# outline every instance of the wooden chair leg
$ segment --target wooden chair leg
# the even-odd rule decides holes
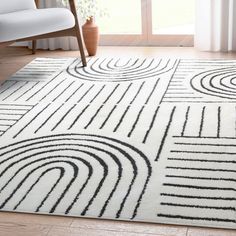
[[[87,63],[85,55],[83,46],[81,33],[79,29],[77,30],[76,31],[76,35],[77,39],[80,52],[81,56],[82,64],[85,68],[87,65]]]
[[[36,40],[32,40],[32,54],[35,54],[36,52],[37,41]]]
[[[35,54],[36,53],[37,41],[36,40],[32,40],[32,54]]]
[[[69,3],[71,11],[73,14],[75,18],[75,26],[74,28],[76,37],[77,37],[78,44],[81,56],[82,64],[84,67],[87,66],[86,58],[85,56],[82,40],[82,36],[80,30],[79,22],[78,19],[77,12],[75,4],[75,0],[69,0]]]

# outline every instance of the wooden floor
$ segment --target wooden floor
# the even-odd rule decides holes
[[[0,212],[0,236],[130,236],[141,235],[145,236],[149,235],[164,236],[236,236],[236,230],[229,230],[205,228],[157,224],[121,222],[104,220],[99,220],[80,218],[37,215],[30,214],[8,213]],[[99,49],[98,56],[118,56],[154,57],[197,58],[215,58],[236,59],[236,54],[230,53],[213,53],[199,52],[191,48],[159,48],[151,47],[147,48],[143,47],[101,47]],[[68,52],[62,51],[38,51],[36,55],[31,55],[29,50],[25,48],[12,48],[0,49],[0,80],[4,81],[6,79],[12,74],[28,63],[36,57],[76,57],[80,54],[75,51]]]

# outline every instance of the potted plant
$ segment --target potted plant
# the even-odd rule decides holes
[[[97,48],[99,40],[99,33],[98,26],[95,24],[94,19],[96,17],[101,17],[106,15],[106,9],[100,7],[100,0],[78,0],[77,7],[79,11],[81,18],[85,20],[85,24],[82,27],[82,29],[84,40],[85,45],[88,52],[89,56],[93,56],[96,55]]]

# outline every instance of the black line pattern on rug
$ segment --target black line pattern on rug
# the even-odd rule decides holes
[[[32,105],[28,105],[10,104],[0,104],[0,136],[2,136],[4,134],[28,113],[34,106]]]
[[[24,67],[13,75],[10,79],[10,81],[17,81],[17,82],[21,81],[25,81],[30,82],[30,81],[35,82],[44,82],[48,80],[49,79],[47,78],[52,76],[59,71],[63,69],[68,62],[68,59],[44,58],[37,58],[29,64]]]
[[[236,129],[236,122],[235,124],[236,116],[235,112],[229,115],[226,115],[225,110],[223,106],[218,106],[210,107],[205,105],[203,106],[198,106],[199,117],[198,122],[193,123],[193,116],[197,117],[196,112],[196,108],[188,106],[186,108],[184,120],[181,133],[180,135],[174,135],[174,137],[198,138],[216,138],[214,139],[221,138],[232,138],[236,137],[235,131]],[[211,134],[209,134],[208,126],[211,126]],[[223,135],[228,132],[228,136]],[[231,128],[227,130],[229,126]],[[221,123],[224,121],[224,124]],[[228,122],[226,126],[226,122]]]
[[[39,205],[34,205],[36,212],[39,212],[41,207],[45,204],[49,195],[54,191],[56,186],[66,173],[66,164],[72,166],[74,170],[73,176],[69,182],[60,193],[60,197],[53,203],[51,203],[51,208],[50,213],[54,212],[68,191],[74,186],[75,180],[79,178],[78,174],[81,165],[85,164],[90,169],[87,179],[81,186],[82,186],[74,196],[74,201],[68,203],[65,212],[66,215],[74,208],[91,180],[95,181],[100,178],[98,174],[103,174],[99,182],[90,191],[90,196],[86,194],[88,201],[87,205],[83,209],[80,214],[85,216],[92,207],[97,198],[102,195],[102,191],[109,191],[108,197],[105,203],[100,204],[100,212],[98,217],[102,217],[108,205],[112,203],[112,198],[117,190],[121,193],[121,189],[118,189],[122,181],[122,190],[123,200],[122,198],[116,212],[116,218],[120,218],[123,209],[127,203],[132,204],[133,211],[130,216],[131,219],[135,218],[152,173],[152,168],[148,159],[141,151],[127,143],[108,137],[94,135],[62,134],[41,137],[22,141],[0,148],[2,158],[0,165],[8,163],[6,168],[2,169],[0,174],[0,178],[3,178],[5,174],[17,165],[21,165],[12,177],[0,188],[0,195],[6,190],[12,181],[18,177],[18,183],[15,189],[10,192],[7,197],[1,198],[1,210],[10,201],[14,201],[14,197],[20,188],[31,176],[37,170],[41,170],[40,176],[35,182],[31,183],[25,195],[20,199],[13,209],[16,209],[27,199],[34,187],[40,180],[41,177],[53,169],[53,167],[61,170],[60,178],[55,183]],[[143,186],[139,193],[136,193],[136,202],[128,198],[136,184]],[[129,182],[123,178],[124,172],[130,171],[130,167],[134,175]],[[113,175],[114,184],[107,189],[107,177]],[[103,172],[99,173],[99,167],[94,172],[94,159],[97,166],[102,166]],[[122,159],[129,161],[129,166],[122,165]],[[19,179],[19,174],[24,171],[25,175]],[[65,151],[72,155],[60,155]],[[117,173],[114,173],[114,166],[117,166]],[[114,165],[112,173],[109,169]],[[36,168],[34,168],[34,163],[38,163]],[[103,158],[99,157],[103,152]],[[85,154],[77,156],[78,153]],[[124,189],[124,183],[126,183],[126,187]],[[47,167],[46,171],[43,167]],[[142,168],[142,172],[138,171]]]
[[[177,64],[177,60],[162,60],[164,59],[156,60],[152,59],[152,60],[143,59],[135,60],[131,59],[127,59],[124,65],[117,66],[119,59],[116,60],[108,58],[102,59],[99,58],[94,60],[89,60],[88,67],[81,69],[81,66],[77,66],[81,63],[76,61],[67,68],[67,72],[70,76],[84,80],[95,81],[118,82],[144,79],[157,77],[169,72],[176,68]]]
[[[231,173],[236,173],[232,165],[236,163],[234,159],[231,155],[233,148],[236,152],[235,138],[228,139],[214,138],[191,138],[178,136],[178,137],[174,138],[174,145],[170,151],[166,168],[165,183],[164,181],[162,191],[160,194],[162,200],[160,204],[167,207],[156,215],[159,217],[207,221],[228,222],[236,223],[234,216],[236,210],[235,207],[235,194],[236,188],[231,184],[236,182],[236,178],[233,177]],[[184,215],[182,209],[199,209],[197,214]],[[223,212],[228,211],[228,218],[220,217]],[[202,199],[211,200],[210,205],[206,202],[202,202]],[[216,146],[218,151],[217,156],[215,151]],[[221,200],[221,205],[217,204],[219,200]],[[205,216],[205,212],[207,209],[207,216]],[[204,167],[202,167],[202,163],[204,163]]]
[[[235,76],[236,72],[235,67],[235,62],[231,61],[212,61],[214,62],[206,61],[202,62],[198,61],[193,61],[181,60],[179,65],[175,72],[173,77],[169,84],[167,91],[163,98],[163,102],[181,102],[183,103],[188,102],[195,103],[200,102],[208,103],[227,102],[230,100],[235,100],[236,96],[235,93],[236,89]]]
[[[41,59],[21,70],[19,78],[11,78],[0,86],[0,135],[3,141],[0,148],[0,209],[19,211],[32,209],[36,212],[95,217],[142,220],[148,215],[153,222],[182,223],[230,227],[235,225],[235,211],[236,171],[234,167],[236,151],[236,119],[234,95],[236,61],[208,60],[134,59],[93,58],[88,60],[89,67],[82,68],[80,59],[64,59],[53,62],[53,59]],[[153,210],[146,206],[147,202],[153,202]],[[39,193],[43,185],[44,191]]]
[[[159,161],[158,160],[160,157],[163,147],[165,143],[165,141],[168,135],[169,130],[171,126],[173,119],[176,108],[176,106],[174,107],[173,108],[169,117],[168,123],[167,123],[164,134],[161,141],[157,154],[155,161]]]
[[[33,117],[28,121],[26,126],[22,128],[15,133],[14,138],[15,138],[25,130],[33,129],[35,134],[39,132],[46,125],[54,119],[54,126],[49,129],[53,131],[59,128],[59,126],[67,124],[67,130],[71,130],[77,125],[81,124],[80,119],[85,116],[87,116],[87,123],[82,127],[87,130],[93,123],[97,124],[97,116],[106,109],[109,109],[107,115],[97,128],[101,130],[111,121],[115,119],[117,120],[113,130],[117,132],[119,127],[126,121],[125,117],[127,116],[130,108],[138,100],[143,100],[143,105],[140,105],[140,109],[135,117],[133,124],[130,124],[130,130],[127,130],[127,136],[131,137],[138,125],[143,113],[148,112],[144,107],[148,106],[158,92],[159,79],[157,79],[151,88],[143,82],[135,88],[135,94],[131,90],[134,83],[130,83],[125,86],[120,87],[119,83],[118,85],[106,87],[108,86],[105,84],[100,84],[95,88],[94,84],[90,85],[86,85],[80,84],[76,91],[83,87],[83,91],[80,92],[80,97],[76,104],[72,102],[71,97],[66,99],[70,101],[65,107],[63,100],[57,105],[56,100],[48,104],[47,103],[36,111]],[[123,106],[124,102],[129,96],[131,100],[126,108],[120,118],[115,116],[114,115],[116,109]],[[99,99],[99,102],[96,110],[90,109],[91,105]],[[152,127],[149,127],[149,130],[145,131],[147,132],[145,140],[147,140]],[[108,105],[107,104],[111,99],[114,106]],[[34,125],[35,121],[40,122],[40,124],[36,126]],[[155,106],[153,109],[153,113],[157,112]],[[48,92],[53,94],[53,89]],[[57,92],[54,96],[58,96]],[[141,98],[145,95],[145,99]],[[72,114],[74,118],[70,118]],[[152,123],[154,123],[153,119]]]

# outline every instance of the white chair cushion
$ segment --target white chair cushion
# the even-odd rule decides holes
[[[35,1],[33,0],[0,0],[0,14],[6,13],[13,12],[21,10],[35,9],[36,8]]]
[[[0,14],[0,42],[14,41],[15,40],[38,35],[49,33],[71,28],[75,25],[75,20],[73,14],[68,9],[60,8],[50,8],[48,9],[43,9],[27,10],[21,11],[5,14]]]

